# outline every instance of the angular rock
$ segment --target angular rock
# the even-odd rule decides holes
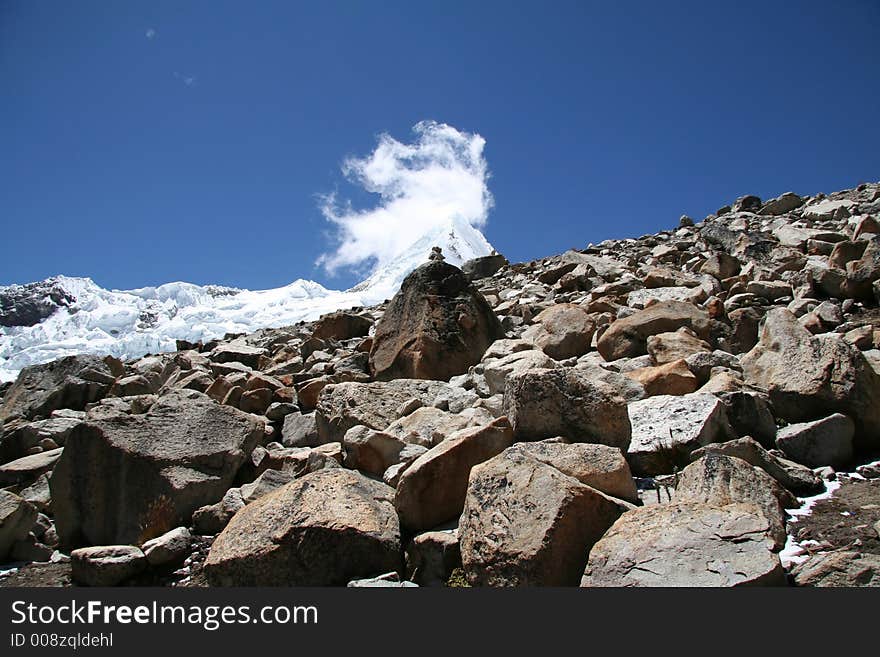
[[[22,486],[30,484],[42,474],[51,471],[60,456],[64,448],[57,448],[28,456],[0,465],[0,486],[8,486],[15,485]]]
[[[647,353],[651,355],[655,364],[661,365],[686,358],[700,352],[711,352],[711,346],[688,329],[684,328],[677,331],[662,333],[648,337],[646,345]]]
[[[377,325],[370,354],[371,373],[379,380],[407,378],[441,380],[466,372],[469,367],[479,362],[487,348],[504,334],[501,324],[484,298],[470,283],[460,269],[441,261],[432,261],[416,269],[405,278],[398,293],[392,299],[383,317]]]
[[[14,418],[31,419],[48,417],[54,409],[63,409],[83,410],[87,404],[97,401],[106,395],[116,378],[112,370],[113,362],[91,355],[67,356],[48,363],[23,368],[15,382],[4,395],[0,411],[0,425]]]
[[[407,578],[422,586],[444,586],[455,569],[461,567],[461,554],[456,530],[441,530],[426,532],[415,536],[406,548],[406,568]]]
[[[539,313],[535,318],[536,324],[528,328],[523,334],[523,338],[532,342],[546,354],[557,361],[582,355],[589,351],[596,326],[592,317],[580,305],[563,303],[554,305]]]
[[[503,255],[497,254],[479,257],[469,260],[462,265],[462,271],[469,280],[473,281],[491,276],[509,263]]]
[[[346,312],[336,312],[322,316],[316,323],[312,333],[312,337],[324,340],[332,339],[338,341],[348,340],[353,338],[367,336],[373,323],[370,318]]]
[[[382,431],[398,418],[397,409],[404,403],[414,398],[421,400],[424,405],[431,406],[434,400],[447,386],[443,382],[408,379],[386,382],[364,383],[349,382],[326,386],[319,396],[315,416],[320,443],[341,442],[346,431],[354,426],[363,425]]]
[[[869,447],[880,445],[880,378],[860,351],[836,335],[814,337],[800,325],[792,313],[785,309],[777,308],[767,313],[759,344],[741,359],[743,370],[747,383],[767,392],[777,416],[792,422],[817,419],[839,411],[856,422],[855,447]]]
[[[778,484],[775,479],[761,469],[753,466],[741,459],[710,451],[706,455],[690,464],[679,474],[673,501],[677,503],[684,502],[706,503],[718,507],[736,503],[744,503],[757,505],[770,525],[770,534],[775,541],[774,550],[784,547],[787,537],[785,525],[786,519],[785,508],[797,508],[801,505],[792,494]]]
[[[37,519],[38,513],[36,507],[13,493],[0,489],[0,564],[5,563],[14,544],[27,536]]]
[[[664,301],[650,306],[629,316],[615,321],[609,327],[602,335],[597,344],[597,349],[606,361],[612,361],[620,358],[637,356],[647,353],[647,340],[650,336],[677,330],[682,327],[689,327],[700,339],[708,339],[710,330],[709,314],[690,303],[678,301]]]
[[[558,363],[551,358],[542,351],[531,349],[533,350],[515,352],[501,358],[484,361],[484,367],[483,372],[490,395],[501,393],[505,390],[507,376],[513,373],[522,372],[537,369],[552,369],[558,367]]]
[[[238,488],[234,488],[227,491],[219,502],[201,507],[194,512],[192,520],[194,531],[202,535],[213,535],[221,532],[238,510],[246,505]]]
[[[693,450],[713,442],[722,442],[736,437],[727,419],[725,408],[718,398],[711,394],[696,393],[682,396],[663,395],[632,402],[627,406],[632,428],[632,438],[626,457],[634,474],[638,476],[649,476],[671,473],[675,467],[682,467],[689,462],[689,455]]]
[[[682,395],[694,392],[698,387],[698,381],[682,358],[665,364],[654,367],[639,368],[625,373],[627,377],[637,382],[644,388],[646,396],[663,395]]]
[[[564,474],[556,468],[541,462],[514,448],[474,468],[468,485],[467,496],[459,527],[460,546],[463,568],[471,585],[503,586],[572,586],[578,583],[591,548],[624,510],[624,504]]]
[[[584,443],[567,444],[562,442],[541,441],[537,442],[516,444],[513,448],[521,450],[534,459],[552,466],[569,476],[610,496],[633,503],[638,503],[639,497],[629,466],[620,449],[603,445]]]
[[[463,413],[455,414],[433,407],[422,407],[409,414],[394,421],[385,429],[386,433],[406,443],[419,445],[429,448],[439,444],[454,433],[469,426],[473,426],[473,415]]]
[[[738,503],[719,507],[702,503],[671,503],[640,507],[623,514],[591,550],[581,585],[587,587],[723,587],[753,585],[786,585],[785,572],[774,549],[774,540],[770,534],[770,524],[756,505]]]
[[[80,424],[72,431],[50,481],[58,533],[65,546],[126,543],[140,544],[177,526],[188,525],[195,509],[219,500],[230,486],[240,467],[263,436],[263,425],[252,416],[218,404],[198,392],[173,392],[163,397],[145,415],[115,416]]]
[[[129,545],[105,545],[76,549],[71,552],[72,579],[80,585],[103,587],[117,585],[145,570],[147,566],[147,560],[140,548]]]
[[[213,362],[220,363],[227,363],[234,362],[241,363],[246,366],[253,369],[260,369],[261,359],[266,356],[266,350],[261,348],[253,347],[242,344],[234,343],[224,343],[215,348],[210,354],[210,358]]]
[[[380,477],[391,466],[398,462],[400,454],[406,445],[403,441],[387,433],[374,430],[364,426],[357,426],[346,432],[343,441],[343,446],[345,453],[344,465],[349,468],[358,470]]]
[[[314,447],[320,444],[314,412],[306,414],[294,413],[285,416],[282,431],[282,442],[285,447]]]
[[[829,466],[837,469],[849,464],[853,458],[853,439],[856,427],[850,417],[837,413],[820,420],[795,424],[779,429],[776,436],[776,445],[789,458],[810,468]]]
[[[309,474],[258,500],[239,511],[213,543],[203,569],[213,586],[314,586],[343,585],[354,579],[402,569],[403,565],[398,518],[393,506],[393,489],[353,471],[342,469],[329,469]]]
[[[513,443],[513,430],[507,418],[501,417],[485,427],[476,427],[459,431],[418,457],[402,474],[397,485],[395,504],[402,526],[412,532],[424,531],[456,518],[461,514],[468,486],[468,479],[473,467],[501,453]]]
[[[178,527],[158,537],[144,543],[141,547],[149,565],[153,567],[160,567],[180,563],[188,556],[192,539],[190,532],[186,527]]]
[[[631,426],[625,403],[618,387],[605,380],[592,376],[590,370],[570,369],[545,369],[515,373],[508,376],[504,396],[503,410],[510,420],[517,440],[539,440],[562,435],[574,442],[588,442],[608,445],[626,450],[630,441]]]
[[[796,585],[806,587],[880,587],[880,555],[850,550],[839,550],[831,552],[813,555],[803,563],[797,565],[792,572]]]

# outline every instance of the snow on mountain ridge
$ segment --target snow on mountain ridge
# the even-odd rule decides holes
[[[316,319],[323,314],[345,308],[374,305],[394,295],[407,274],[426,261],[433,246],[440,246],[448,262],[459,266],[468,259],[490,254],[494,250],[482,234],[465,221],[453,219],[421,237],[389,263],[380,267],[363,282],[345,291],[330,290],[316,282],[300,279],[280,288],[255,291],[211,285],[203,286],[180,282],[128,290],[106,290],[87,278],[56,276],[33,286],[34,295],[46,295],[45,290],[62,290],[75,300],[66,306],[41,297],[37,302],[58,307],[49,315],[32,326],[0,326],[0,381],[13,380],[24,367],[79,353],[110,354],[123,359],[135,358],[145,354],[175,350],[177,338],[193,342],[218,338],[228,333],[248,333],[263,328],[273,328]],[[28,286],[0,286],[0,299],[14,292],[20,296]]]

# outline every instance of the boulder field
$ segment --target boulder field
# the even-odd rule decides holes
[[[746,195],[699,222],[684,216],[671,229],[634,239],[611,240],[531,262],[513,263],[496,254],[454,267],[435,248],[392,298],[379,306],[340,310],[310,322],[195,344],[125,362],[110,357],[74,356],[24,369],[16,381],[0,387],[0,565],[13,563],[22,571],[62,563],[79,585],[276,586],[795,586],[879,585],[880,523],[864,523],[864,538],[841,545],[814,540],[800,548],[805,497],[834,494],[830,481],[880,480],[880,182],[826,195],[803,197],[789,192],[769,201]],[[878,508],[880,485],[859,488],[863,509]],[[42,322],[40,311],[11,309],[7,321]]]

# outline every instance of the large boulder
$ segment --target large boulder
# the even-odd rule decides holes
[[[625,512],[591,550],[581,585],[588,587],[722,587],[752,585],[782,585],[786,583],[785,572],[774,548],[775,541],[770,532],[770,524],[756,505],[739,503],[722,506],[704,503],[685,502],[644,506]]]
[[[500,254],[493,254],[491,255],[478,257],[467,261],[461,267],[462,271],[468,279],[472,281],[491,276],[505,266],[509,264],[506,258]]]
[[[462,373],[479,361],[488,347],[504,334],[501,324],[489,305],[460,269],[441,261],[431,261],[413,271],[405,278],[399,291],[392,299],[383,317],[377,324],[370,354],[370,369],[376,379],[387,380],[403,378],[445,380]]]
[[[508,375],[503,401],[503,408],[513,427],[517,440],[540,440],[561,435],[573,442],[587,442],[609,445],[625,451],[629,446],[631,430],[626,404],[617,386],[592,374],[590,370],[562,368],[532,370]]]
[[[580,305],[563,303],[554,305],[544,310],[535,317],[535,324],[527,329],[523,334],[523,338],[532,342],[551,358],[559,360],[580,356],[589,351],[596,326],[594,319]]]
[[[638,356],[647,353],[647,338],[662,333],[675,331],[683,327],[688,327],[699,339],[706,340],[710,337],[710,320],[707,312],[688,302],[676,301],[663,301],[652,305],[631,315],[614,321],[602,335],[597,344],[598,351],[607,362],[621,358]]]
[[[501,453],[513,443],[513,431],[507,418],[501,417],[485,427],[476,427],[459,431],[418,457],[400,477],[395,496],[395,504],[402,527],[414,533],[435,527],[460,515],[464,504],[470,472],[473,467]]]
[[[341,442],[346,432],[354,426],[361,425],[382,431],[401,416],[397,409],[414,399],[426,406],[431,406],[439,394],[448,388],[444,383],[437,381],[411,380],[395,380],[395,381],[366,383],[348,382],[326,386],[319,395],[315,415],[318,443]]]
[[[632,438],[627,454],[627,459],[634,473],[639,476],[649,476],[670,473],[677,467],[682,467],[690,462],[689,455],[693,450],[713,442],[722,442],[736,437],[728,422],[724,406],[714,394],[694,393],[681,396],[660,395],[632,402],[627,406],[632,428]]]
[[[678,476],[674,502],[701,502],[719,506],[736,503],[747,503],[757,505],[770,524],[770,533],[776,542],[775,549],[781,549],[786,541],[785,508],[796,508],[800,505],[792,494],[778,484],[769,474],[741,459],[709,451],[707,455],[690,464]]]
[[[767,392],[777,416],[793,423],[818,419],[837,412],[847,415],[855,422],[856,432],[854,440],[855,447],[873,448],[880,445],[880,377],[860,351],[837,335],[812,336],[787,309],[775,308],[767,313],[758,344],[741,359],[746,382]]]
[[[466,500],[459,527],[460,547],[464,572],[472,585],[504,586],[577,586],[591,547],[623,512],[624,503],[614,499],[515,448],[511,448],[472,470]]]
[[[263,436],[263,422],[234,408],[219,405],[203,394],[191,391],[176,391],[164,396],[144,415],[109,415],[80,424],[71,433],[50,481],[57,531],[64,546],[101,545],[128,543],[140,544],[177,526],[188,525],[196,508],[219,501],[230,487],[240,467]]]
[[[88,355],[79,355],[62,358],[48,363],[30,366],[23,369],[15,382],[4,395],[0,413],[0,425],[14,418],[30,419],[47,418],[56,409],[83,410],[87,404],[97,401],[105,396],[121,371],[121,364],[114,359]]]
[[[394,489],[354,471],[338,468],[311,473],[259,499],[240,510],[213,543],[203,569],[210,583],[216,586],[343,586],[353,579],[402,570],[403,564],[399,522],[393,504]]]

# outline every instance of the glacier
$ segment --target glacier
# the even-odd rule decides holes
[[[129,290],[106,290],[88,278],[56,276],[44,282],[62,290],[74,300],[32,326],[0,326],[0,382],[14,380],[22,368],[79,353],[109,354],[125,360],[151,353],[175,351],[177,339],[195,342],[220,338],[229,333],[249,333],[262,328],[274,328],[316,319],[326,313],[349,308],[375,305],[393,296],[407,274],[427,260],[432,247],[440,246],[447,262],[459,266],[468,260],[493,253],[494,249],[479,230],[464,220],[453,218],[431,229],[388,262],[379,266],[362,282],[347,290],[331,290],[313,281],[299,279],[283,287],[257,291],[209,285],[203,286],[182,282]],[[14,288],[22,286],[0,286],[0,296]]]

